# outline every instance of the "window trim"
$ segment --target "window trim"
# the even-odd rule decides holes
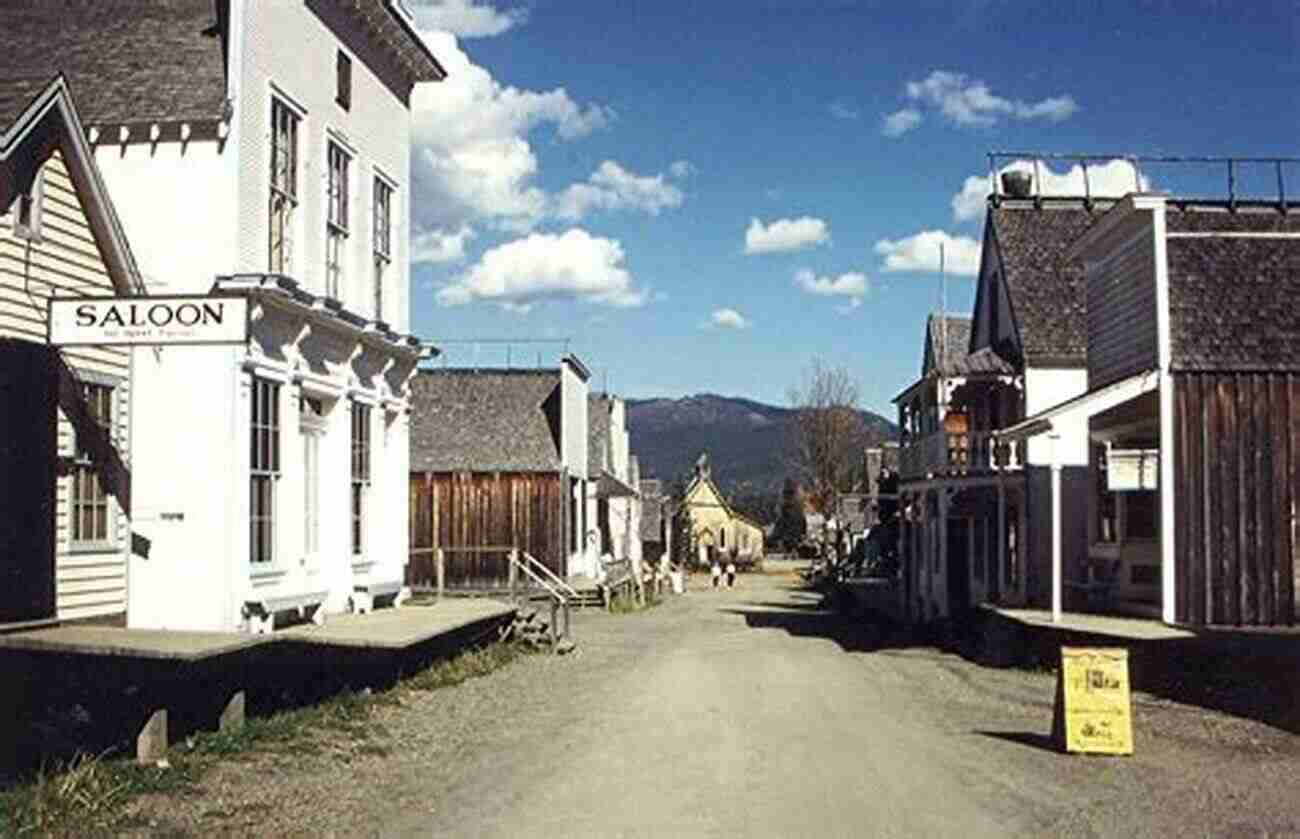
[[[376,322],[387,323],[385,315],[385,303],[392,304],[385,299],[384,289],[393,260],[393,203],[397,193],[396,185],[376,169],[372,185],[372,228],[371,233],[373,266],[372,287],[374,318]],[[381,224],[381,205],[384,211]]]
[[[302,140],[301,139],[304,114],[274,87],[270,95],[269,123],[270,155],[268,176],[268,197],[267,264],[269,272],[290,275],[294,266],[294,230],[301,201]],[[277,162],[278,136],[277,111],[282,112],[289,120],[288,156],[289,160],[287,183],[283,186],[277,184]],[[287,204],[281,229],[280,261],[277,266],[274,238],[277,197]]]
[[[342,302],[343,288],[347,278],[346,259],[347,241],[350,235],[351,191],[352,164],[356,157],[355,152],[345,143],[330,132],[326,138],[325,183],[326,226],[325,257],[325,278],[324,289],[326,298]],[[335,168],[335,157],[342,161],[342,166]],[[336,171],[340,174],[339,181],[335,181]]]
[[[354,559],[367,556],[369,531],[367,517],[369,510],[369,496],[372,483],[373,435],[373,405],[355,399],[350,401],[350,490],[349,503],[351,555]]]
[[[87,454],[82,453],[73,428],[72,433],[72,467],[68,476],[68,514],[67,552],[79,554],[117,552],[120,548],[120,540],[116,537],[117,515],[112,497],[103,486],[100,470]],[[82,474],[94,478],[97,494],[103,500],[88,499],[94,508],[102,505],[105,511],[104,538],[78,539],[77,532],[81,511],[77,485]],[[118,404],[118,388],[123,382],[112,378],[77,372],[76,376],[84,398],[87,387],[101,389],[106,393],[109,416],[106,426],[110,439],[116,443],[121,413]]]
[[[282,475],[282,444],[281,389],[285,384],[272,378],[249,374],[249,459],[248,476],[249,497],[248,564],[253,573],[276,570],[281,563],[278,541],[279,530],[276,520],[279,509],[279,486]],[[269,484],[268,502],[270,511],[260,517],[254,507],[255,488],[260,480],[267,480]],[[272,394],[270,417],[259,424],[258,404],[258,387],[264,385]],[[259,551],[256,547],[257,524],[260,519],[266,521],[269,528],[268,545],[269,556],[259,558]],[[254,454],[257,450],[256,434],[260,431],[267,432],[269,464],[259,465]]]
[[[44,191],[45,171],[43,166],[36,172],[29,190],[16,196],[14,202],[9,211],[12,223],[11,228],[13,235],[17,238],[39,244],[43,242],[43,212],[45,200]],[[24,220],[24,212],[28,218]]]

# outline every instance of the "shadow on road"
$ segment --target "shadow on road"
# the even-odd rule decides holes
[[[744,618],[748,627],[760,629],[779,629],[797,637],[816,637],[832,640],[847,652],[870,652],[916,646],[922,642],[910,629],[886,620],[847,614],[828,607],[819,592],[804,587],[790,586],[789,591],[816,595],[818,599],[770,601],[753,601],[719,610],[725,613],[738,615]]]
[[[979,735],[1056,753],[1060,751],[1050,736],[1035,732],[1016,731],[1012,732],[1002,731],[987,731],[981,730],[974,733]]]

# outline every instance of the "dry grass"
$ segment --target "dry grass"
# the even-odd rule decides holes
[[[380,706],[403,704],[403,694],[447,688],[505,667],[528,652],[516,644],[494,644],[435,663],[384,692],[345,691],[321,703],[248,720],[241,730],[233,732],[203,732],[172,746],[163,766],[139,766],[130,758],[82,754],[70,761],[40,771],[30,781],[0,792],[0,837],[114,835],[131,800],[146,794],[185,794],[197,791],[205,773],[224,760],[257,753],[290,763],[328,751],[345,755],[389,755],[393,736],[374,717]]]

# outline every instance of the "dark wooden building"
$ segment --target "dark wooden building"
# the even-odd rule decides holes
[[[419,371],[412,384],[410,563],[407,582],[419,588],[435,580],[433,551],[444,549],[446,585],[451,588],[492,588],[506,585],[510,570],[501,548],[525,550],[561,577],[567,576],[570,557],[580,550],[585,532],[587,372],[576,359],[568,359],[558,368],[518,370],[488,369],[440,369]]]
[[[1028,434],[1040,434],[1070,415],[1087,417],[1091,443],[1087,569],[1063,569],[1068,578],[1084,570],[1089,581],[1150,588],[1165,622],[1196,625],[1287,625],[1295,623],[1300,572],[1296,511],[1300,482],[1300,219],[1275,207],[1231,208],[1226,202],[1189,204],[1160,196],[1133,195],[1102,216],[1073,247],[1087,270],[1088,394],[1022,423]]]

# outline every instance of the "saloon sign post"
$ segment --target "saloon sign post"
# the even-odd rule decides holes
[[[145,297],[66,298],[50,300],[48,312],[48,344],[58,346],[117,345],[199,345],[242,344],[247,342],[249,331],[248,300],[242,297],[225,296]]]

